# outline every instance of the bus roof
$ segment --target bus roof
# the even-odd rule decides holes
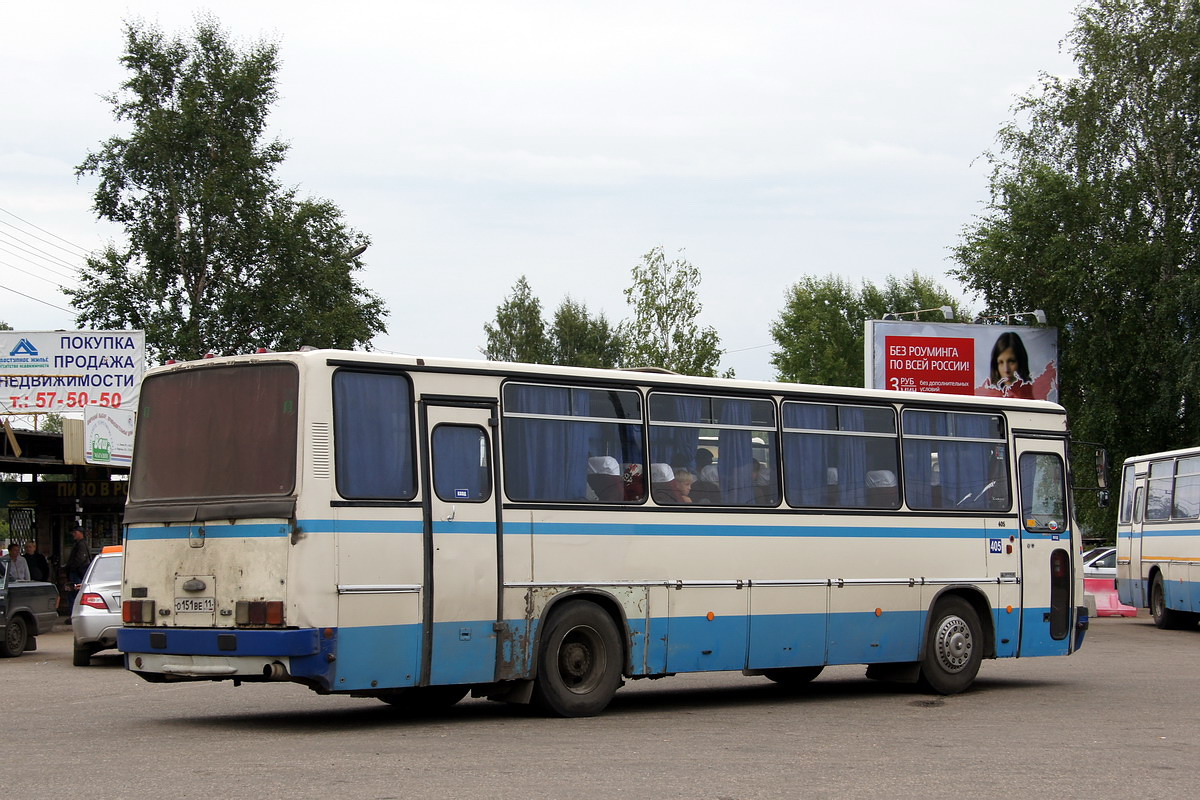
[[[1040,413],[1066,414],[1062,405],[1046,401],[952,394],[906,392],[855,387],[689,376],[653,368],[639,369],[606,369],[452,358],[424,357],[407,354],[387,354],[363,351],[313,349],[293,352],[274,352],[214,357],[156,367],[147,371],[146,377],[172,371],[246,363],[288,361],[292,362],[317,361],[342,366],[376,366],[387,365],[422,371],[443,371],[493,375],[509,378],[536,380],[554,379],[630,384],[662,388],[677,386],[681,389],[705,388],[726,392],[742,390],[780,395],[798,394],[825,395],[844,400],[849,392],[864,400],[911,403],[917,394],[921,403],[942,404],[964,404]]]

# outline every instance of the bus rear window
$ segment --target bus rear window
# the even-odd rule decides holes
[[[296,464],[298,373],[292,364],[257,364],[188,369],[152,376],[143,381],[129,494],[134,501],[266,496],[289,494],[294,489]]]

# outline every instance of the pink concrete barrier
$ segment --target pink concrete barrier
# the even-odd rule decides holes
[[[1093,596],[1096,602],[1097,616],[1112,616],[1135,617],[1138,611],[1135,607],[1122,604],[1119,599],[1113,578],[1084,578],[1085,593]]]

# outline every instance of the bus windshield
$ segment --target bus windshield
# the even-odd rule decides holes
[[[277,363],[198,368],[151,376],[144,380],[130,485],[133,501],[285,495],[294,490],[297,434],[298,371],[292,364]]]

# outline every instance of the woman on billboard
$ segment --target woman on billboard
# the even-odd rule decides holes
[[[1017,333],[1010,331],[1000,335],[992,350],[990,362],[990,379],[988,387],[997,391],[1004,397],[1027,399],[1033,399],[1033,384],[1030,374],[1029,357],[1023,342]]]

